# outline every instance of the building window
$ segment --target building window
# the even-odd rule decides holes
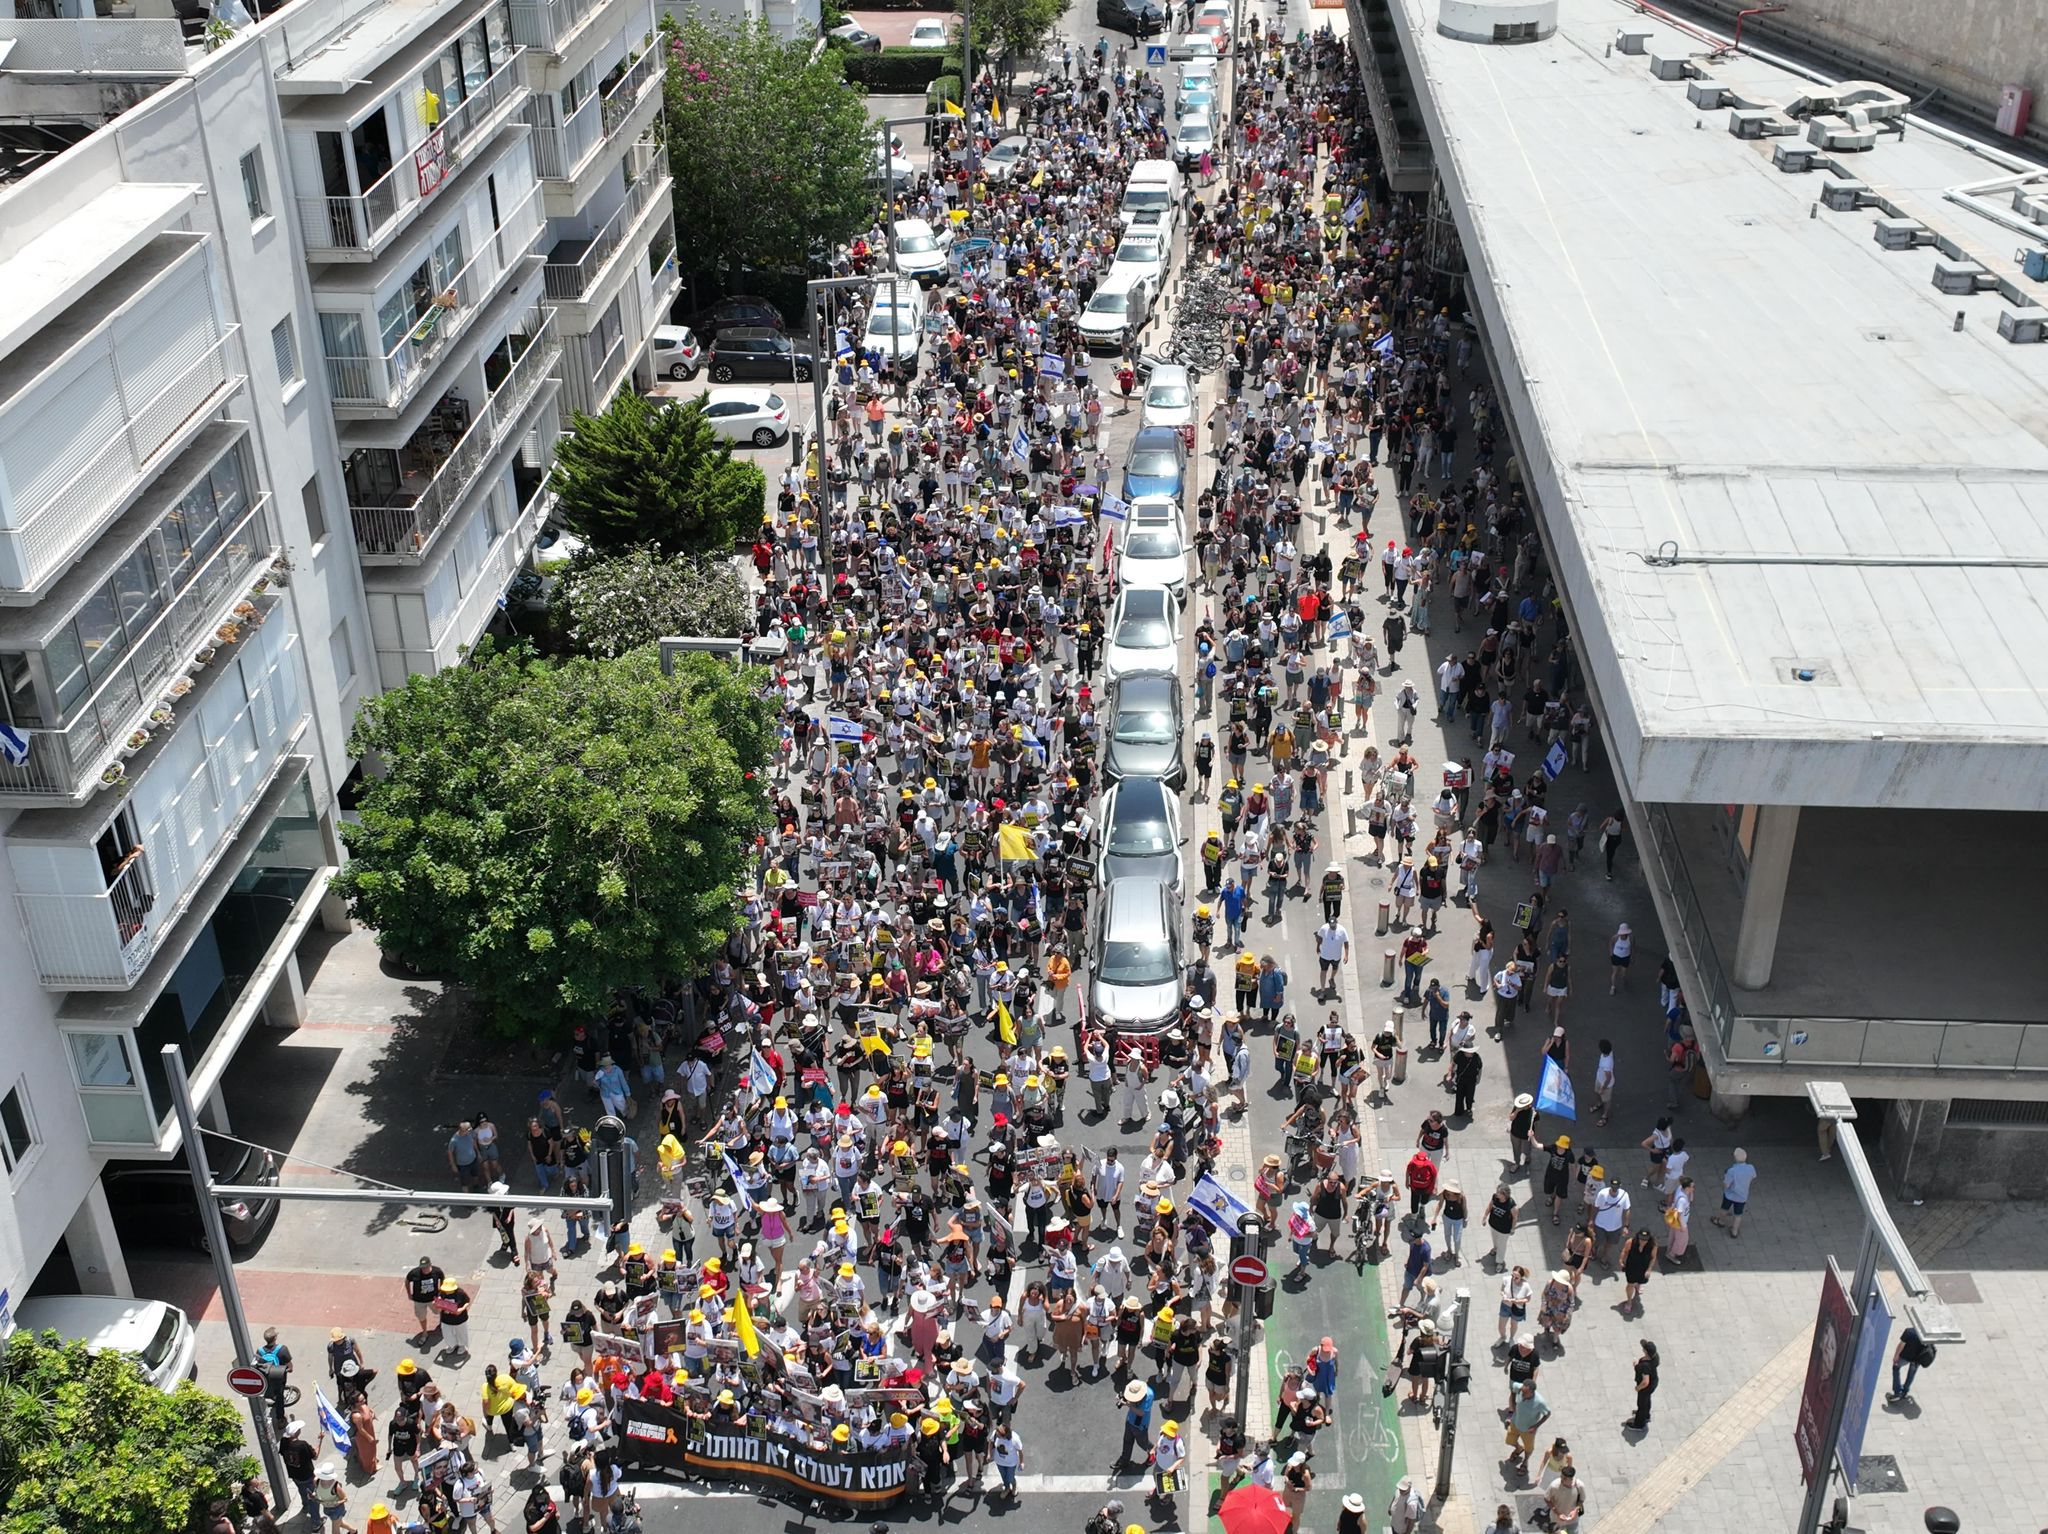
[[[288,314],[272,330],[273,347],[280,390],[289,391],[302,377],[298,346],[292,319]]]
[[[345,692],[356,678],[356,665],[349,633],[348,620],[345,615],[335,626],[330,637],[330,648],[338,692]]]
[[[31,1156],[37,1144],[33,1120],[29,1110],[24,1082],[17,1082],[0,1100],[0,1160],[9,1176],[14,1175]]]
[[[257,148],[242,156],[240,163],[242,183],[248,215],[252,224],[260,222],[268,216],[268,195],[264,177],[261,149]]]
[[[316,554],[328,537],[328,528],[318,484],[318,478],[316,474],[307,479],[302,489],[302,501],[310,546]]]

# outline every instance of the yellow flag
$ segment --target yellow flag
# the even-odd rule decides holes
[[[1014,1047],[1018,1041],[1013,1018],[1006,1004],[997,1002],[997,1017],[999,1038],[1003,1044]]]
[[[736,1283],[732,1286],[733,1302],[731,1312],[736,1334],[750,1358],[758,1356],[760,1351],[760,1341],[745,1298],[743,1287]]]
[[[1042,186],[1045,178],[1045,171],[1042,166],[1035,174],[1030,183],[1031,188],[1036,189]]]
[[[944,100],[943,106],[946,113],[957,118],[963,118],[967,115],[962,107],[950,100]]]
[[[956,223],[963,223],[970,215],[970,210],[962,208],[949,209],[949,218]]]

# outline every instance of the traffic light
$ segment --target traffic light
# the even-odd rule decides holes
[[[1470,1363],[1461,1358],[1450,1361],[1446,1383],[1451,1394],[1463,1394],[1469,1392],[1472,1378],[1472,1369]]]

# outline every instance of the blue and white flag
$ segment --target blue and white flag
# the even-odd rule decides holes
[[[317,1414],[323,1433],[333,1441],[337,1448],[347,1452],[352,1446],[352,1436],[347,1418],[335,1408],[322,1391],[316,1385],[316,1400]]]
[[[753,1200],[741,1178],[740,1171],[730,1152],[721,1152],[724,1167],[733,1184],[735,1201],[743,1211],[751,1212],[754,1207]]]
[[[1129,504],[1119,497],[1105,493],[1100,499],[1100,515],[1104,518],[1118,523],[1125,522]]]
[[[1044,932],[1046,919],[1043,891],[1041,885],[1034,880],[1032,887],[1032,904],[1034,921],[1041,933]]]
[[[1348,639],[1351,635],[1351,624],[1348,611],[1339,609],[1330,619],[1327,626],[1327,638],[1333,643]]]
[[[1238,1221],[1253,1213],[1252,1207],[1231,1192],[1212,1175],[1206,1173],[1198,1179],[1187,1197],[1188,1209],[1203,1217],[1218,1230],[1229,1236],[1241,1235]]]
[[[747,1074],[747,1084],[755,1095],[764,1097],[772,1095],[776,1082],[776,1075],[773,1067],[759,1050],[752,1051]]]
[[[1565,743],[1561,740],[1552,744],[1542,760],[1542,768],[1548,780],[1555,781],[1566,768],[1568,761]]]
[[[916,578],[905,570],[899,570],[899,577],[902,587],[906,593],[914,595],[919,588]]]
[[[1056,354],[1042,354],[1039,361],[1039,371],[1042,376],[1052,378],[1065,378],[1067,369],[1064,360]]]
[[[1029,459],[1029,440],[1024,428],[1020,425],[1016,430],[1010,446],[1010,455],[1020,460]]]
[[[1535,1105],[1538,1112],[1576,1120],[1575,1092],[1571,1080],[1557,1060],[1546,1056],[1539,1082]]]
[[[1054,508],[1052,514],[1052,525],[1056,528],[1084,526],[1087,520],[1085,513],[1077,506],[1065,505]]]
[[[10,725],[0,724],[0,756],[4,756],[7,762],[15,766],[25,765],[30,753],[31,745],[28,737]]]
[[[859,743],[864,739],[864,733],[860,725],[844,716],[827,714],[827,738],[836,743]]]
[[[1048,757],[1048,751],[1045,743],[1034,734],[1027,732],[1022,737],[1023,742],[1026,747],[1035,753],[1041,765],[1045,763]]]
[[[1377,355],[1383,357],[1391,357],[1394,352],[1394,338],[1390,330],[1382,335],[1372,343],[1371,350]]]
[[[1360,214],[1366,210],[1367,200],[1363,193],[1358,193],[1346,208],[1343,215],[1344,222],[1348,224],[1356,221]]]

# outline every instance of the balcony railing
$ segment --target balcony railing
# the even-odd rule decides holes
[[[662,44],[653,40],[610,87],[585,99],[560,126],[536,126],[532,138],[538,175],[551,180],[574,180],[603,145],[615,138],[638,106],[649,82],[658,78],[662,64]]]
[[[564,45],[603,4],[605,0],[514,0],[509,9],[513,39],[521,45],[552,53],[559,53]]]
[[[357,196],[302,196],[298,198],[302,235],[310,252],[342,250],[371,254],[414,206],[431,198],[456,171],[464,153],[527,99],[520,50],[516,47],[508,59],[463,101],[446,113],[435,129],[399,156],[393,167]]]
[[[324,360],[330,391],[337,405],[399,409],[417,383],[453,340],[462,334],[510,268],[526,253],[543,226],[537,209],[538,185],[504,218],[502,227],[477,251],[446,288],[414,315],[401,339],[383,356],[327,356]]]
[[[659,163],[650,163],[627,188],[624,200],[574,260],[562,262],[550,260],[545,269],[545,292],[549,300],[575,302],[591,291],[652,200],[667,193],[673,180]]]
[[[16,896],[40,984],[46,988],[91,987],[124,987],[138,980],[150,957],[152,940],[149,916],[155,904],[144,853],[138,848],[127,857],[108,889],[95,895],[23,894]]]
[[[404,504],[350,504],[357,547],[363,555],[411,560],[423,557],[439,530],[454,516],[474,487],[485,465],[513,432],[560,356],[552,312],[515,362],[498,389],[487,397],[477,416],[418,495]]]
[[[77,717],[58,729],[22,727],[29,753],[19,765],[0,758],[0,796],[44,796],[64,800],[83,798],[133,731],[142,726],[162,696],[161,689],[184,672],[245,591],[259,566],[273,557],[267,539],[252,536],[270,496],[263,494],[255,497],[175,599],[134,640],[127,651],[86,699],[75,705]]]
[[[238,343],[239,327],[232,326],[152,395],[140,401],[128,399],[118,365],[113,378],[122,403],[123,428],[109,436],[66,481],[35,505],[15,504],[0,495],[0,589],[29,589],[63,567],[101,528],[101,515],[124,498],[155,465],[160,453],[186,423],[242,378],[231,366],[230,349]]]

